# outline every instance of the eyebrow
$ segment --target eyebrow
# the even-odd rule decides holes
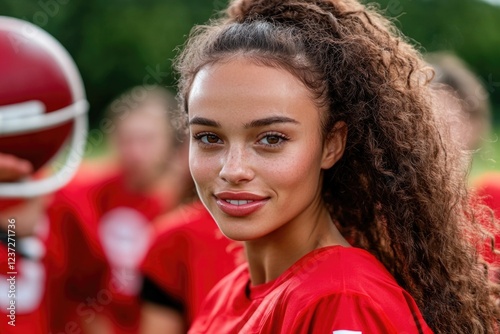
[[[248,129],[249,128],[263,127],[278,123],[288,123],[299,124],[299,122],[291,118],[282,116],[273,116],[271,117],[254,120],[244,125],[244,128]],[[211,119],[195,116],[189,121],[189,125],[201,125],[215,127],[221,127],[220,123],[217,122]]]
[[[254,120],[244,125],[245,128],[249,128],[262,127],[278,123],[288,123],[299,124],[299,122],[291,118],[282,116],[273,116],[271,117]]]
[[[189,122],[189,125],[202,125],[214,127],[221,127],[219,123],[213,120],[201,117],[195,116],[197,117],[193,117]]]

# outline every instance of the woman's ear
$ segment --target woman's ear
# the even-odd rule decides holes
[[[329,169],[341,158],[344,153],[347,135],[347,125],[344,121],[340,121],[335,124],[333,128],[325,140],[323,150],[323,154],[321,168],[324,169]]]

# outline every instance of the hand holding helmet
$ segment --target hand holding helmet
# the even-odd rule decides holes
[[[0,182],[10,181],[14,181],[27,176],[33,172],[33,168],[30,162],[26,160],[21,159],[15,156],[0,153]]]

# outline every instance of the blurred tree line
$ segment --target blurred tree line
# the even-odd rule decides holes
[[[0,0],[0,14],[25,19],[45,29],[59,40],[73,56],[82,74],[91,106],[90,122],[96,128],[104,110],[114,97],[132,86],[157,83],[175,89],[175,78],[171,71],[171,61],[176,53],[176,48],[183,44],[192,26],[206,22],[212,15],[225,7],[228,0]],[[500,112],[500,8],[478,0],[377,0],[378,5],[389,16],[395,18],[397,26],[423,51],[451,50],[461,56],[481,78],[489,91],[496,109]],[[498,111],[496,119],[500,122],[500,116]]]

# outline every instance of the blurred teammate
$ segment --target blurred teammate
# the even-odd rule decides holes
[[[140,334],[170,333],[169,334],[185,333],[200,310],[202,303],[209,292],[222,278],[244,261],[242,245],[227,238],[221,233],[210,214],[198,200],[192,204],[183,206],[171,213],[160,217],[155,224],[158,232],[142,266],[145,277],[141,295],[143,302]]]
[[[151,223],[157,216],[174,208],[184,196],[185,192],[192,188],[185,161],[185,146],[181,145],[179,134],[170,123],[172,114],[176,111],[175,97],[163,88],[153,86],[135,87],[112,102],[106,116],[109,122],[109,142],[116,155],[117,167],[112,171],[94,181],[84,185],[79,183],[74,191],[66,194],[68,201],[81,202],[89,201],[98,218],[93,222],[85,222],[80,242],[95,250],[87,255],[75,254],[75,261],[87,261],[89,267],[96,268],[91,272],[98,272],[104,259],[105,268],[99,279],[100,289],[93,289],[92,297],[95,298],[100,291],[105,301],[92,312],[80,312],[74,321],[82,323],[88,333],[134,333],[138,330],[139,314],[139,304],[138,295],[142,282],[139,266],[150,244],[154,232]],[[86,283],[80,279],[76,284],[80,286]],[[87,300],[81,294],[76,300]]]
[[[489,101],[489,94],[477,77],[469,68],[466,63],[453,54],[444,52],[438,53],[431,53],[426,56],[426,59],[435,70],[434,84],[442,85],[441,104],[449,106],[453,109],[460,108],[460,122],[454,123],[453,131],[456,132],[456,136],[461,142],[464,149],[474,151],[479,149],[484,143],[491,130],[491,107]],[[446,90],[446,87],[452,90]]]
[[[448,110],[445,121],[450,125],[451,136],[462,145],[463,149],[470,152],[469,157],[472,159],[474,153],[480,151],[491,131],[491,109],[488,92],[478,78],[469,68],[466,63],[451,53],[441,52],[428,54],[426,58],[435,71],[434,83],[438,89],[439,105]],[[500,214],[500,176],[496,173],[488,173],[473,182],[472,187],[475,196],[474,201],[481,199],[476,204],[483,203],[495,211],[496,215]],[[492,277],[499,276],[495,279],[500,279],[498,268],[500,264],[500,257],[497,253],[500,243],[500,235],[485,235],[486,242],[480,244],[479,249],[485,260],[494,265]],[[488,230],[496,230],[489,219],[481,219],[481,223]],[[495,240],[495,251],[491,251],[491,240]],[[464,161],[464,165],[469,167],[470,161]]]
[[[51,36],[36,26],[21,20],[0,16],[0,241],[0,333],[48,333],[51,320],[51,308],[52,292],[55,288],[53,277],[61,270],[61,257],[65,255],[58,253],[51,246],[62,221],[58,212],[51,211],[51,194],[69,181],[78,167],[85,143],[87,102],[79,73],[67,51]],[[60,168],[53,175],[51,170],[52,162],[63,150],[67,157],[65,161],[55,160]]]

